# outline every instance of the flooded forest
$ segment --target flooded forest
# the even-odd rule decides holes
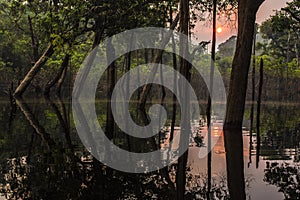
[[[73,199],[129,200],[133,199],[220,200],[248,200],[253,199],[296,200],[300,197],[300,0],[288,0],[260,21],[261,9],[269,0],[173,0],[166,1],[150,0],[83,0],[0,0],[0,199]]]

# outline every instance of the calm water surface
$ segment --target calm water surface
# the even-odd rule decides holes
[[[168,185],[161,172],[154,172],[146,174],[129,174],[110,169],[93,158],[82,144],[74,127],[70,102],[56,98],[51,99],[29,99],[18,101],[14,107],[5,97],[0,100],[0,122],[1,126],[0,133],[0,192],[3,199],[167,199],[169,190]],[[260,151],[256,152],[257,140],[254,130],[251,138],[249,132],[249,108],[248,106],[245,115],[243,136],[244,140],[244,155],[247,199],[300,199],[299,143],[300,135],[300,106],[296,104],[279,104],[267,103],[262,105],[261,126],[261,140]],[[199,158],[199,148],[205,148],[205,144],[197,145],[193,139],[197,135],[205,136],[207,130],[202,119],[193,121],[193,137],[190,144],[187,168],[188,179],[187,184],[187,199],[204,199],[207,165],[207,158]],[[212,157],[212,173],[213,185],[212,189],[214,194],[226,194],[226,170],[225,153],[222,129],[222,122],[215,119],[213,123],[213,137],[219,137],[218,141],[213,150]],[[115,135],[115,143],[124,148],[131,142],[133,150],[139,143],[133,139],[129,139],[117,129]],[[99,122],[103,125],[105,121],[106,103],[98,102],[96,106]],[[175,164],[169,168],[170,181],[174,181]],[[168,132],[160,136],[161,144],[166,143],[168,136]],[[139,121],[137,116],[135,121]],[[132,114],[134,119],[134,110]]]

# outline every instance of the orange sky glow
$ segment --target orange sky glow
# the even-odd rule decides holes
[[[269,18],[270,15],[273,15],[275,10],[280,10],[281,8],[286,6],[286,2],[290,2],[292,0],[265,0],[265,1],[258,11],[256,20],[258,24],[260,24],[264,21]],[[197,24],[194,30],[194,40],[195,38],[197,42],[211,40],[212,35],[211,24],[207,25],[202,24],[204,23],[200,23],[198,24]],[[217,30],[217,45],[227,40],[231,35],[235,35],[237,31],[237,28],[233,27],[233,25],[229,26],[230,25],[223,25],[220,21],[217,23],[217,27],[221,27],[222,29],[219,33]]]

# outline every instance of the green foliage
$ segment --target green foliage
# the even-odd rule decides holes
[[[236,36],[231,36],[230,38],[223,43],[221,43],[218,47],[218,55],[222,57],[230,57],[234,55],[234,53],[236,45]]]
[[[260,25],[260,32],[264,40],[264,44],[260,44],[259,47],[264,51],[261,53],[269,55],[278,59],[283,58],[285,62],[290,62],[294,58],[299,57],[300,43],[300,37],[299,33],[300,29],[299,22],[295,22],[294,18],[287,12],[285,10],[290,8],[290,4],[288,6],[277,12],[267,20]],[[292,2],[296,4],[297,0]]]
[[[170,15],[175,16],[178,12],[178,1],[174,0],[170,1],[148,0],[144,1],[130,0],[118,0],[114,1],[108,0],[101,1],[95,0],[88,1],[68,0],[61,1],[59,0],[43,1],[35,0],[1,0],[0,23],[0,40],[4,45],[0,46],[1,62],[0,67],[2,71],[15,71],[15,78],[10,81],[16,82],[24,77],[24,76],[45,50],[49,43],[53,43],[55,52],[53,56],[47,63],[33,83],[37,85],[43,82],[49,82],[44,79],[53,78],[60,67],[63,58],[66,53],[71,54],[72,71],[77,71],[83,59],[90,50],[94,41],[94,45],[102,41],[106,38],[125,30],[141,27],[165,27],[169,26]],[[191,16],[190,27],[199,20],[198,13],[210,13],[212,4],[208,1],[200,1],[190,1],[191,9]],[[221,0],[218,6],[220,12],[229,8],[233,11],[236,6],[236,1]],[[3,70],[2,67],[8,67],[10,70]],[[121,68],[118,62],[118,69],[122,69]]]

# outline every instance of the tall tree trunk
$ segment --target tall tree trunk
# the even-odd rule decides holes
[[[80,81],[78,82],[85,82],[88,74],[89,74],[92,64],[93,63],[96,56],[97,51],[92,51],[91,55],[90,55],[86,65],[85,64],[86,68],[85,73],[80,77]],[[99,27],[100,25],[98,24],[97,27],[97,31],[95,33],[94,39],[92,47],[92,49],[95,49],[100,43],[100,42],[103,38],[104,28],[100,29]],[[74,98],[78,98],[81,92],[83,84],[79,84],[78,87],[74,88],[73,89],[73,96]],[[97,23],[99,23],[100,22],[95,22]]]
[[[294,44],[295,48],[294,46],[297,60],[298,67],[300,68],[300,58],[299,49],[297,43]]]
[[[253,146],[252,142],[253,130],[254,115],[254,111],[255,91],[255,79],[256,61],[256,37],[257,31],[255,26],[253,41],[252,58],[252,72],[251,81],[252,85],[251,100],[250,118],[250,132],[249,130],[250,136],[250,140],[249,155],[249,159],[248,168],[252,162],[251,153]]]
[[[227,178],[230,197],[233,200],[239,200],[246,199],[245,191],[244,170],[243,150],[242,127],[243,117],[244,111],[248,77],[248,73],[250,65],[251,53],[255,21],[257,10],[264,1],[265,0],[238,0],[238,31],[236,49],[233,61],[228,98],[227,105],[226,117],[224,125],[224,131],[226,155]]]
[[[186,107],[186,113],[181,113],[181,119],[184,123],[181,124],[181,129],[180,133],[181,135],[179,145],[179,153],[186,151],[182,155],[178,160],[178,166],[176,176],[176,190],[177,188],[176,199],[179,200],[184,199],[186,180],[186,166],[188,158],[188,150],[180,149],[185,145],[181,145],[189,142],[189,138],[191,129],[190,124],[190,115],[188,105],[189,107],[189,94],[187,94],[188,90],[186,90],[186,86],[181,82],[179,82],[180,95],[183,95],[186,99],[187,105],[182,105]],[[188,36],[189,18],[189,0],[180,0],[180,32]],[[181,57],[180,60],[180,73],[188,80],[190,80],[190,64],[186,60]],[[188,45],[187,37],[180,36],[180,50],[179,48],[180,53],[186,57],[188,57],[189,52]]]
[[[31,43],[33,51],[33,63],[35,63],[38,59],[38,43],[35,39],[34,31],[33,29],[31,17],[28,14],[28,20],[29,26],[31,37]]]
[[[175,189],[174,184],[170,178],[168,170],[168,167],[165,167],[161,169],[160,168],[160,172],[163,178],[167,181],[168,185],[168,189],[170,190],[169,199],[172,199],[175,192]],[[151,137],[147,139],[147,143],[150,147],[151,150],[157,150],[159,145],[159,141],[157,146],[157,143],[154,137]],[[150,122],[150,121],[145,110],[146,109],[141,109],[139,110],[141,115],[140,115],[142,120],[144,124],[149,124]]]
[[[261,102],[262,91],[263,81],[263,69],[264,65],[263,60],[261,57],[260,64],[260,71],[259,88],[258,92],[257,107],[257,115],[256,124],[257,138],[256,155],[256,168],[258,168],[259,162],[260,144],[260,120]]]
[[[136,50],[135,54],[136,52],[136,66],[139,66],[139,50]],[[140,70],[138,67],[137,72],[137,83],[139,86],[140,82]],[[140,99],[141,92],[141,88],[138,88],[137,91],[137,101],[141,100]]]
[[[212,46],[211,59],[210,78],[210,83],[209,81],[210,86],[209,91],[210,91],[210,95],[208,96],[207,113],[207,124],[208,130],[207,135],[208,133],[208,140],[207,149],[208,153],[207,158],[207,178],[208,176],[207,183],[207,199],[210,200],[211,182],[212,175],[211,166],[212,162],[211,143],[211,134],[212,130],[211,117],[211,102],[213,91],[213,81],[214,77],[215,61],[216,41],[216,19],[217,5],[217,1],[213,0],[213,27]]]
[[[128,46],[128,48],[127,46],[129,52],[126,55],[125,61],[126,64],[125,73],[128,73],[128,76],[126,77],[125,92],[124,96],[125,94],[126,99],[129,99],[130,82],[130,77],[131,61],[131,51],[129,51],[129,48],[130,50],[132,46],[132,42],[130,42]],[[126,133],[126,138],[128,142],[128,150],[131,151],[130,136],[127,134]],[[128,120],[129,119],[125,118],[125,130],[128,130]],[[133,41],[133,35],[132,33],[130,41]]]
[[[161,105],[163,105],[166,94],[166,91],[164,85],[163,78],[163,74],[162,67],[160,67],[160,73],[161,87],[160,85],[161,89],[161,94],[162,92],[161,96],[162,94],[161,99]],[[163,57],[161,57],[160,64],[163,64]],[[164,38],[164,33],[163,31],[161,32],[162,38]]]
[[[169,141],[172,141],[174,137],[174,133],[176,118],[177,107],[176,103],[177,99],[175,94],[173,94],[172,97],[172,113],[171,128]],[[177,79],[176,75],[177,67],[177,58],[175,53],[173,53],[172,56],[173,60],[174,78],[173,83],[174,87],[173,90],[176,91],[177,91]],[[172,51],[175,52],[176,52],[176,47],[174,35],[172,35]],[[170,5],[170,24],[174,23],[173,22],[172,16],[173,14],[172,5]]]
[[[20,84],[16,89],[14,93],[15,98],[16,97],[20,97],[25,91],[34,77],[39,71],[44,64],[45,64],[48,59],[54,52],[53,48],[54,48],[52,44],[49,44],[47,48],[43,54],[30,70],[26,75]]]
[[[13,86],[13,82],[11,82],[11,86],[9,90],[10,104],[10,112],[8,126],[8,134],[10,134],[11,136],[13,129],[13,120],[15,119],[16,115],[17,108],[15,99],[14,99],[12,94]]]
[[[166,96],[166,92],[164,86],[163,74],[162,67],[160,69],[160,75],[161,87],[160,85],[161,89],[161,94],[160,105],[163,106],[164,106],[164,101]],[[158,148],[161,148],[161,139],[162,131],[159,131],[158,138]],[[159,118],[159,121],[161,121],[161,111],[160,109],[158,114]],[[163,64],[162,60],[161,59],[161,64]]]
[[[111,103],[112,99],[111,100],[113,90],[115,86],[116,82],[116,70],[115,61],[113,61],[109,66],[107,72],[107,81],[108,89],[107,98],[108,96],[107,102],[107,106],[106,125],[106,135],[110,140],[113,139],[115,124],[113,116],[111,107]],[[112,44],[112,40],[113,39],[109,38],[107,44],[106,52],[107,58],[108,61],[115,57],[115,50]]]
[[[289,97],[288,98],[289,91],[289,85],[288,81],[289,73],[289,67],[288,63],[290,62],[291,58],[291,44],[290,46],[291,34],[289,30],[288,33],[287,45],[286,60],[286,73],[285,84],[285,88],[282,92],[284,91],[284,96],[286,101]]]

